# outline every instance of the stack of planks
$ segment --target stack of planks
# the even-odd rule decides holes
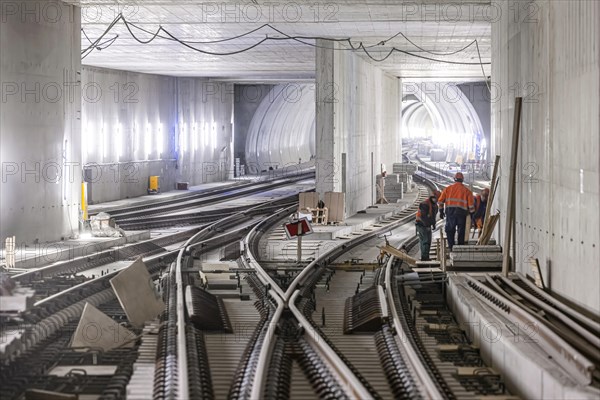
[[[447,271],[500,271],[502,267],[502,250],[500,246],[494,245],[455,245],[452,252],[450,254],[451,264],[447,266]]]

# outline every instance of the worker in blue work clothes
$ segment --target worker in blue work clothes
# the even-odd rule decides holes
[[[440,195],[440,192],[436,190],[431,196],[420,204],[416,216],[416,222],[415,222],[417,234],[420,243],[421,257],[421,261],[430,261],[429,254],[432,238],[432,230],[435,229],[436,221],[436,216],[438,211],[437,200]]]

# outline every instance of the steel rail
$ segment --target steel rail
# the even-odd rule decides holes
[[[568,326],[575,331],[581,336],[586,339],[589,343],[599,347],[600,343],[600,339],[596,334],[585,329],[578,324],[571,318],[562,312],[551,306],[536,298],[525,290],[521,288],[509,279],[501,275],[494,275],[493,278],[499,279],[522,297],[544,311],[547,314],[559,319],[560,321]]]
[[[322,360],[326,362],[330,369],[337,377],[338,382],[340,382],[341,386],[352,398],[361,399],[373,399],[373,397],[369,392],[333,349],[315,332],[311,332],[312,326],[309,321],[305,318],[303,314],[295,305],[295,301],[300,294],[300,290],[296,290],[291,296],[289,300],[288,307],[298,321],[300,326],[305,329],[305,336],[307,340],[312,346],[315,351],[320,355]],[[308,331],[306,327],[310,327]]]
[[[250,399],[258,399],[262,398],[262,393],[266,379],[266,374],[260,372],[268,370],[267,365],[270,359],[272,352],[275,339],[274,338],[276,330],[276,323],[280,318],[286,306],[278,294],[278,293],[273,290],[269,290],[272,299],[274,299],[277,304],[273,316],[263,329],[267,330],[257,362],[253,377],[251,394]],[[261,350],[266,349],[265,352]]]
[[[104,211],[116,217],[133,212],[145,210],[149,208],[172,205],[177,203],[186,202],[197,199],[201,199],[207,197],[213,197],[220,194],[227,193],[233,190],[245,189],[257,185],[263,185],[271,182],[289,179],[289,182],[307,179],[314,176],[314,171],[311,169],[297,171],[296,176],[292,175],[291,178],[283,176],[276,176],[272,178],[263,180],[259,179],[238,184],[227,185],[223,187],[212,188],[200,191],[195,191],[177,196],[170,199],[159,200],[153,199],[153,201],[142,204],[120,207],[109,207],[100,211],[90,211],[88,215],[92,216]]]
[[[117,223],[124,220],[140,217],[163,215],[170,213],[219,203],[225,200],[231,200],[283,186],[296,182],[304,180],[314,176],[314,174],[310,173],[289,178],[272,180],[265,183],[259,183],[240,189],[238,188],[228,191],[226,196],[213,195],[196,200],[187,199],[182,201],[175,201],[165,204],[151,205],[147,205],[141,210],[118,213],[113,214]]]
[[[600,323],[591,319],[583,314],[563,303],[556,300],[546,292],[535,285],[520,272],[516,272],[515,275],[519,277],[520,281],[527,285],[530,292],[535,293],[535,296],[538,296],[544,299],[543,302],[567,315],[569,317],[588,328],[589,330],[594,332],[597,339],[600,335]]]
[[[240,219],[247,220],[248,216],[266,212],[270,210],[268,203],[258,205],[243,212],[239,212],[212,224],[206,227],[187,240],[183,247],[179,252],[177,259],[175,272],[177,288],[177,321],[178,327],[184,327],[186,322],[185,311],[184,287],[183,282],[182,269],[183,259],[185,255],[190,253],[200,246],[200,241],[205,240],[221,229],[238,223]],[[189,400],[189,384],[187,372],[188,371],[187,348],[185,329],[177,329],[177,370],[179,371],[177,385],[178,386],[177,397],[181,400]]]
[[[395,258],[392,254],[389,259],[385,271],[385,289],[391,320],[397,335],[400,339],[399,341],[404,344],[403,348],[408,358],[407,362],[411,365],[413,369],[416,373],[422,389],[424,398],[435,399],[441,399],[445,397],[439,389],[437,384],[432,378],[428,371],[424,367],[416,349],[402,338],[408,338],[408,333],[404,330],[400,321],[400,317],[396,308],[392,286],[392,272]],[[402,243],[406,246],[415,243],[416,239],[415,236]]]
[[[539,339],[546,344],[542,347],[549,352],[559,365],[561,365],[565,370],[570,372],[574,379],[581,384],[589,385],[592,381],[592,372],[595,368],[593,363],[557,334],[543,321],[534,317],[520,306],[509,298],[505,297],[493,290],[503,291],[496,282],[487,275],[486,280],[494,290],[489,287],[484,286],[480,281],[468,275],[464,275],[468,285],[470,286],[476,297],[491,305],[504,311],[517,326],[535,326],[539,327],[537,332]]]

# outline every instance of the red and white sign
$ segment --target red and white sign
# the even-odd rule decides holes
[[[292,239],[293,237],[302,236],[313,233],[313,230],[311,225],[307,218],[301,218],[284,225],[285,232],[288,239]]]

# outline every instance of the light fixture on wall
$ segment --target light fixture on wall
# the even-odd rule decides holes
[[[151,154],[151,125],[148,121],[146,124],[146,128],[144,144],[145,154],[147,159],[149,159]]]
[[[203,136],[202,134],[203,140],[203,147],[204,149],[207,148],[208,144],[208,136],[210,132],[209,129],[209,123],[206,121],[203,126]]]
[[[180,136],[180,150],[182,154],[186,151],[188,150],[187,129],[187,125],[184,121],[181,125]]]
[[[211,143],[213,151],[217,146],[217,125],[215,121],[213,119],[212,125],[211,138]]]
[[[198,139],[197,124],[195,121],[193,124],[192,136],[193,138],[193,150],[194,152],[197,151],[198,147]]]
[[[162,123],[159,122],[158,125],[157,144],[156,149],[157,147],[157,157],[160,158],[163,152],[163,140],[162,127]]]
[[[103,160],[104,162],[108,154],[109,144],[109,136],[107,132],[106,131],[104,122],[102,122],[101,127],[101,133],[103,153],[102,154]]]
[[[117,131],[116,140],[117,141],[116,146],[117,162],[119,162],[123,154],[123,143],[122,124],[119,122],[117,122],[116,127],[116,133]]]
[[[138,147],[139,141],[139,127],[136,121],[134,119],[133,124],[132,147],[132,153],[133,159],[136,159],[136,151]]]
[[[93,141],[95,135],[93,133],[93,124],[89,121],[87,121],[86,127],[83,138],[85,151],[84,157],[86,162],[88,161],[92,153],[94,146],[95,148]]]

